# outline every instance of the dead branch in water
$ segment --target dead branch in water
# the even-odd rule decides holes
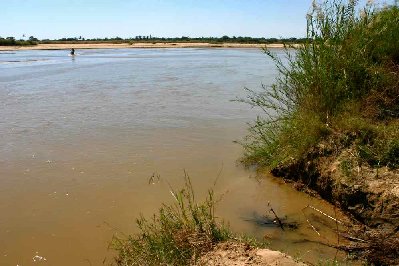
[[[268,207],[270,207],[269,213],[270,212],[272,212],[274,214],[275,218],[279,225],[282,230],[284,231],[283,223],[282,223],[280,219],[275,212],[270,203],[269,201],[268,203]]]
[[[307,217],[304,211],[304,209],[302,210],[304,217],[305,215],[305,218],[307,222],[310,226],[318,235],[319,236],[321,237],[321,235],[317,230],[311,223]]]
[[[351,236],[351,235],[339,232],[337,232],[339,235],[351,241],[356,242],[366,242],[368,241],[355,237]]]
[[[369,264],[376,265],[399,265],[399,232],[393,230],[373,229],[366,226],[361,228],[352,225],[339,220],[308,204],[302,211],[310,227],[322,238],[324,238],[310,222],[305,213],[305,209],[309,208],[319,213],[335,222],[335,231],[337,235],[338,244],[331,244],[326,238],[324,242],[322,239],[319,243],[336,249],[350,253],[357,258],[366,259]],[[344,232],[340,232],[338,224],[344,226]],[[349,240],[349,242],[343,243],[340,241],[343,239]]]
[[[307,205],[303,210],[307,209],[305,208],[310,208],[318,212],[332,220],[342,225],[345,225],[345,223],[329,215],[314,207],[310,205]]]

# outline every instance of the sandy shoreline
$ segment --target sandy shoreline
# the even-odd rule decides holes
[[[81,44],[75,44],[40,44],[33,46],[0,46],[0,51],[32,50],[64,50],[72,48],[79,49],[109,49],[132,48],[261,48],[265,47],[265,44],[250,44],[228,43],[215,44],[207,43],[135,43],[131,44],[127,43],[120,44],[104,43],[97,43],[89,44],[85,43]],[[270,44],[266,46],[269,48],[283,48],[283,44]]]

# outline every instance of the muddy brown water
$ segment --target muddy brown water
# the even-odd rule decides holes
[[[217,206],[218,216],[228,222],[234,231],[272,240],[270,247],[288,252],[292,256],[313,262],[334,257],[335,251],[312,241],[322,240],[308,224],[302,209],[310,204],[334,216],[334,209],[324,202],[295,191],[290,185],[283,184],[269,176],[258,179],[253,171],[243,169],[236,161],[242,154],[242,148],[232,142],[245,136],[246,123],[256,117],[257,110],[230,100],[246,95],[242,87],[259,88],[261,83],[270,84],[277,75],[273,63],[257,49],[141,49],[99,50],[79,50],[75,58],[67,57],[68,51],[18,51],[14,53],[0,53],[0,265],[99,265],[111,262],[114,254],[107,248],[112,236],[136,232],[135,219],[141,214],[150,215],[156,211],[162,202],[172,202],[167,183],[175,187],[181,186],[184,169],[189,173],[199,197],[218,180],[214,190],[224,198]],[[264,226],[257,218],[267,213],[268,201],[279,216],[299,223],[298,230],[282,230],[275,226]],[[322,223],[332,222],[307,208],[305,212],[324,239],[336,243],[336,235]],[[153,174],[161,176],[161,180],[153,183],[148,180]]]

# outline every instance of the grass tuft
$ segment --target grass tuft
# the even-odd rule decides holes
[[[231,234],[226,226],[217,222],[215,214],[215,200],[213,191],[209,189],[207,198],[202,202],[198,203],[195,199],[194,192],[189,176],[185,173],[185,185],[183,189],[176,191],[172,190],[170,191],[175,201],[170,205],[163,205],[160,209],[158,214],[149,219],[142,216],[137,220],[137,223],[140,233],[136,235],[130,236],[125,239],[114,237],[110,246],[117,251],[118,255],[115,260],[117,265],[187,265],[191,262],[195,262],[202,254],[212,249],[216,243],[229,239]]]

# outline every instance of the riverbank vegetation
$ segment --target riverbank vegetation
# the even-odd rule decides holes
[[[194,191],[189,177],[185,174],[185,184],[184,188],[178,191],[170,190],[175,202],[170,205],[163,205],[158,214],[149,219],[141,217],[137,220],[137,224],[140,231],[137,235],[129,236],[126,238],[120,238],[114,237],[112,244],[112,248],[119,252],[116,261],[117,265],[187,265],[192,264],[197,261],[200,256],[209,251],[218,243],[230,239],[232,235],[227,226],[216,220],[215,211],[215,200],[213,191],[209,190],[207,198],[202,202],[197,201],[194,195]]]
[[[314,6],[312,12],[308,16],[308,37],[309,41],[295,49],[295,55],[290,49],[286,50],[287,60],[283,60],[268,50],[264,52],[274,60],[278,68],[280,75],[277,81],[271,88],[265,87],[261,92],[249,90],[248,98],[243,100],[265,111],[265,117],[259,117],[250,129],[250,133],[243,145],[246,150],[245,163],[263,165],[274,167],[278,164],[294,158],[298,158],[321,140],[334,132],[355,132],[358,136],[360,157],[374,166],[382,166],[397,167],[398,141],[395,137],[399,131],[397,120],[399,116],[399,64],[399,8],[395,6],[376,9],[370,5],[358,12],[353,1],[346,4],[339,4],[335,1],[329,1],[321,6]]]
[[[275,84],[270,87],[264,86],[261,91],[248,89],[248,98],[240,100],[264,111],[264,116],[259,116],[249,129],[249,134],[242,142],[245,149],[243,164],[269,168],[274,175],[296,182],[296,187],[304,190],[311,189],[317,191],[319,195],[345,210],[365,226],[351,231],[358,239],[349,250],[377,265],[390,265],[399,263],[399,222],[397,218],[399,214],[399,36],[399,5],[378,7],[370,3],[360,9],[354,1],[327,0],[318,5],[315,1],[312,10],[308,15],[307,42],[297,47],[287,46],[285,58],[279,57],[269,50],[264,51],[276,64],[279,74]]]

